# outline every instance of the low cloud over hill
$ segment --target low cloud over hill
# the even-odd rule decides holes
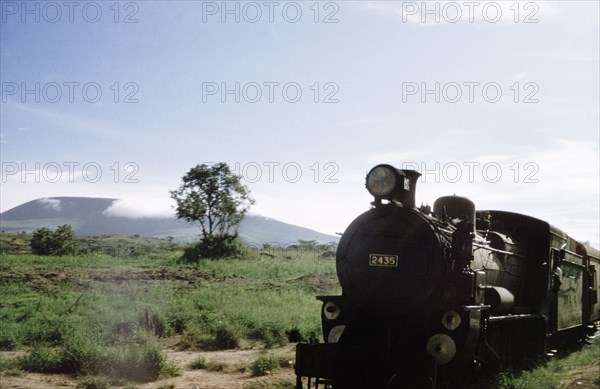
[[[62,224],[71,224],[78,236],[88,236],[110,234],[138,235],[153,237],[172,237],[178,241],[188,241],[196,239],[199,234],[198,226],[158,213],[149,215],[138,211],[135,205],[117,199],[76,197],[52,197],[32,200],[0,214],[0,228],[4,231],[30,231],[43,226],[53,228]],[[240,226],[240,238],[246,243],[272,243],[285,244],[301,240],[315,240],[321,244],[339,240],[337,236],[324,234],[313,230],[285,223],[258,215],[249,214],[245,217]]]

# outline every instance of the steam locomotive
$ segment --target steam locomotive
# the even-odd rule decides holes
[[[323,385],[330,388],[439,388],[462,387],[469,373],[486,367],[519,363],[525,359],[547,354],[564,335],[582,338],[595,331],[595,324],[600,318],[598,275],[600,251],[576,240],[546,222],[526,215],[502,211],[476,211],[474,203],[465,197],[447,196],[437,199],[432,207],[415,205],[415,189],[420,173],[383,164],[371,169],[366,178],[366,187],[374,199],[371,209],[356,218],[341,236],[336,256],[336,269],[342,292],[342,296],[317,296],[322,303],[321,313],[324,343],[297,345],[295,370],[298,389]]]

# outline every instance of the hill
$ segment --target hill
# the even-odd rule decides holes
[[[174,217],[131,217],[115,216],[107,211],[117,199],[105,198],[70,197],[53,197],[37,199],[27,202],[4,212],[0,214],[0,229],[7,232],[22,231],[29,232],[41,227],[55,228],[63,224],[71,224],[78,236],[118,235],[137,235],[149,237],[173,237],[175,241],[190,241],[196,239],[200,233],[198,227],[189,223],[179,220]],[[314,240],[320,243],[337,242],[338,236],[324,234],[310,229],[293,225],[258,215],[250,214],[245,217],[240,226],[239,232],[241,240],[247,243],[274,243],[283,245],[301,240]]]

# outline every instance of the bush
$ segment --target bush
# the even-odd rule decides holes
[[[250,331],[249,336],[254,339],[261,340],[265,343],[265,347],[270,348],[276,345],[284,345],[288,342],[288,338],[283,328],[278,326],[273,323],[264,323],[261,327],[255,328]]]
[[[162,316],[157,313],[151,313],[147,310],[145,310],[143,315],[140,315],[139,320],[139,325],[144,329],[149,332],[150,332],[159,337],[165,336],[167,331],[165,321]]]
[[[4,357],[0,354],[0,372],[8,370],[14,367],[12,363],[11,363]]]
[[[32,316],[23,324],[19,331],[23,344],[32,345],[44,344],[49,345],[60,345],[64,339],[65,335],[69,333],[71,330],[67,324],[59,317],[53,313],[40,312],[31,313]]]
[[[60,350],[53,350],[43,347],[37,346],[28,354],[22,357],[18,358],[18,364],[21,369],[32,372],[51,373],[75,373],[76,369]]]
[[[201,356],[199,356],[190,364],[190,368],[195,369],[205,369],[211,371],[222,371],[225,369],[226,365],[220,362],[212,361],[207,361],[205,357]]]
[[[204,357],[200,356],[194,360],[190,365],[191,368],[194,369],[206,369],[209,367],[209,363]]]
[[[205,349],[218,350],[225,350],[239,348],[241,334],[229,324],[220,324],[218,328],[209,330],[210,334],[206,332],[207,330],[197,326],[189,329],[184,335],[184,342],[187,347],[196,347],[198,346]],[[212,323],[211,326],[216,324]]]
[[[216,330],[215,335],[215,346],[221,349],[236,349],[239,345],[239,334],[234,329],[227,327],[223,327],[225,328],[220,328]]]
[[[288,341],[292,343],[302,342],[317,343],[319,340],[319,333],[311,330],[308,334],[304,334],[301,330],[294,326],[292,329],[285,331]]]
[[[43,227],[34,231],[30,242],[31,248],[34,254],[39,255],[50,255],[53,249],[52,231],[45,227]]]
[[[262,376],[270,374],[274,369],[278,368],[280,364],[277,358],[272,355],[267,356],[261,356],[252,364],[251,368],[253,376]]]
[[[16,342],[13,335],[3,335],[1,336],[0,337],[0,351],[10,351],[15,349],[16,347]]]
[[[165,356],[159,345],[151,342],[144,344],[136,344],[117,347],[109,347],[94,343],[86,339],[74,339],[64,347],[56,349],[50,349],[43,347],[36,347],[27,355],[18,359],[18,364],[20,368],[27,371],[49,373],[86,374],[92,376],[102,376],[117,379],[124,379],[139,382],[148,382],[157,380],[159,375],[168,376],[174,376],[180,374],[180,369],[175,365],[167,361]]]
[[[236,257],[245,252],[243,245],[237,240],[235,236],[224,235],[222,236],[208,236],[201,239],[200,242],[194,244],[184,249],[184,252],[181,261],[187,263],[195,263],[202,259],[232,257]]]
[[[168,318],[168,322],[170,326],[176,334],[183,334],[186,328],[186,318],[178,315],[177,316],[177,312]]]
[[[78,243],[77,238],[71,226],[67,224],[59,226],[54,232],[45,227],[40,228],[34,231],[30,243],[32,252],[37,255],[57,255],[61,256],[66,255],[72,255],[76,253],[78,249]]]
[[[133,345],[125,347],[108,349],[99,349],[100,353],[93,355],[82,355],[87,358],[81,361],[84,371],[88,371],[93,374],[100,374],[140,382],[146,382],[155,381],[159,376],[162,369],[166,367],[166,358],[162,351],[158,345]]]
[[[200,243],[197,243],[184,248],[184,252],[180,260],[181,262],[188,263],[195,263],[199,261],[200,259],[200,254],[201,250],[199,247]]]

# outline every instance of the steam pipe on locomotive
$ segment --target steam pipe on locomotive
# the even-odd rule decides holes
[[[386,164],[375,166],[366,176],[366,188],[374,198],[372,208],[355,219],[341,237],[336,256],[336,269],[342,292],[342,296],[317,296],[323,302],[321,314],[325,344],[297,344],[296,355],[297,388],[302,388],[306,381],[335,388],[431,388],[460,387],[461,378],[478,367],[495,366],[546,353],[559,333],[585,336],[600,318],[597,269],[600,265],[599,251],[576,241],[546,222],[532,217],[506,211],[476,211],[474,203],[465,197],[445,196],[435,200],[433,207],[415,205],[416,184],[420,176],[418,171],[397,169]]]

